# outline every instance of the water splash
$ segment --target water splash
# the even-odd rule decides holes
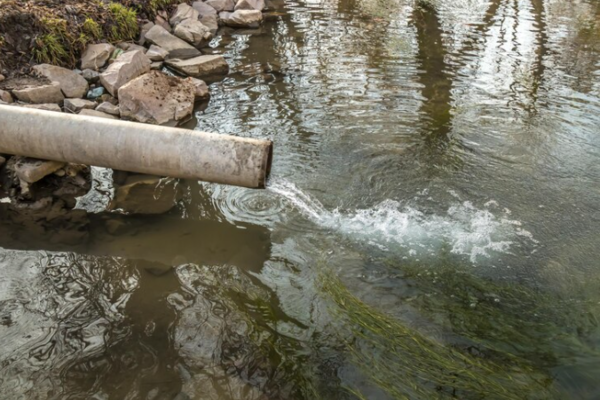
[[[394,200],[386,200],[371,208],[353,211],[327,210],[320,202],[287,181],[274,181],[269,186],[269,190],[285,198],[291,203],[306,217],[319,226],[368,243],[390,252],[398,248],[404,248],[412,256],[435,255],[443,245],[448,245],[452,253],[467,256],[474,264],[480,256],[488,258],[494,253],[509,253],[519,237],[536,244],[530,232],[523,229],[520,222],[507,218],[510,212],[503,211],[501,216],[495,215],[490,209],[495,207],[495,202],[489,202],[481,210],[468,201],[452,204],[444,215],[428,214]]]

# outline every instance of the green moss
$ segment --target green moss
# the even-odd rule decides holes
[[[124,6],[118,3],[110,3],[108,7],[110,13],[114,19],[114,23],[110,29],[110,39],[113,41],[121,41],[132,40],[136,38],[139,32],[139,28],[137,20],[137,14],[135,10]]]
[[[98,23],[92,19],[87,17],[82,26],[82,30],[85,35],[96,40],[98,40],[102,38],[103,34],[102,35],[102,30]]]
[[[158,10],[164,9],[173,4],[179,3],[179,0],[150,0],[149,3],[150,12],[154,14],[156,14]]]

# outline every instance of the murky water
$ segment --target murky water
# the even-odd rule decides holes
[[[197,111],[197,129],[275,140],[276,149],[270,190],[261,191],[186,182],[182,202],[168,216],[134,217],[76,212],[59,226],[50,221],[23,224],[2,214],[0,229],[0,338],[0,387],[6,399],[257,399],[520,398],[600,399],[600,250],[600,3],[590,0],[463,0],[414,3],[390,0],[277,2],[265,26],[255,31],[222,31],[212,51],[225,54],[233,71],[224,81],[212,83],[212,101]],[[89,211],[100,211],[109,196],[107,173],[97,173],[97,190],[81,205]]]

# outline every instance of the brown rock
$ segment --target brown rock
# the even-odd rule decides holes
[[[219,55],[205,55],[186,60],[167,60],[166,64],[182,74],[194,77],[199,77],[215,75],[227,74],[229,69],[228,65],[223,56]]]
[[[170,22],[171,26],[176,26],[185,20],[190,19],[194,20],[198,20],[200,14],[196,10],[187,4],[183,3],[178,5],[174,13],[169,22]]]
[[[149,49],[146,54],[147,57],[152,61],[162,61],[167,57],[169,53],[167,51],[156,45],[151,45]]]
[[[233,0],[207,0],[205,3],[210,6],[214,8],[217,12],[228,11],[233,11],[235,7],[235,4]]]
[[[202,24],[200,21],[191,19],[186,19],[176,26],[174,31],[174,35],[184,40],[198,48],[204,46],[208,44],[212,38],[212,35],[210,29]]]
[[[47,104],[20,104],[18,105],[24,108],[29,108],[41,110],[45,111],[62,112],[61,108],[56,104],[52,104],[51,103]]]
[[[65,111],[69,111],[73,113],[77,113],[83,109],[93,109],[96,107],[96,103],[92,101],[80,99],[65,99],[64,103],[64,107]]]
[[[21,157],[16,157],[14,167],[15,172],[18,178],[28,183],[34,183],[42,179],[46,176],[51,174],[66,165],[64,162],[48,161],[31,158]]]
[[[207,84],[202,80],[194,78],[188,78],[193,84],[195,88],[195,99],[198,100],[203,100],[209,98],[210,96],[209,90]]]
[[[113,104],[109,102],[103,102],[94,109],[97,111],[116,116],[120,116],[120,111],[118,106]]]
[[[224,24],[231,27],[240,28],[258,28],[262,22],[263,18],[261,11],[255,10],[238,10],[232,13],[228,12],[220,12],[219,17],[223,22]]]
[[[197,1],[192,4],[192,7],[199,13],[200,17],[202,17],[208,15],[212,15],[216,16],[217,12],[214,7],[211,6],[207,4],[202,1]]]
[[[116,61],[107,68],[107,70],[100,75],[100,81],[110,94],[118,98],[118,91],[120,87],[135,78],[149,71],[151,62],[141,51],[133,51],[125,53],[118,57]]]
[[[59,103],[63,101],[64,97],[62,92],[58,83],[52,83],[47,85],[26,87],[22,89],[13,90],[13,95],[18,99],[22,101],[35,104],[52,103]]]
[[[81,70],[90,69],[97,71],[104,66],[110,57],[115,48],[110,44],[103,43],[99,44],[93,44],[88,46],[82,56],[81,65]]]
[[[154,23],[152,22],[146,22],[140,29],[140,37],[138,41],[138,45],[143,46],[145,43],[146,42],[145,37],[146,33],[154,26]]]
[[[10,104],[14,102],[14,101],[10,93],[6,91],[2,90],[0,90],[0,101],[2,101],[8,104]]]
[[[160,26],[156,25],[146,34],[146,39],[150,42],[160,47],[169,53],[167,58],[174,58],[185,59],[195,57],[201,54],[200,51],[184,41],[173,35]]]
[[[84,116],[112,119],[118,119],[118,118],[112,115],[94,110],[87,109],[83,109],[77,114]]]
[[[32,68],[37,74],[46,78],[52,82],[58,83],[65,97],[70,98],[83,98],[89,89],[89,85],[85,78],[73,71],[68,69],[47,64],[40,64]]]
[[[236,6],[235,5],[235,10],[256,10],[261,11],[265,8],[265,4],[264,0],[238,0]]]

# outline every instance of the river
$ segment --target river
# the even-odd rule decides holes
[[[221,30],[210,51],[226,56],[232,72],[222,81],[211,83],[211,101],[198,108],[192,129],[274,140],[275,150],[270,187],[262,191],[183,181],[184,197],[170,214],[144,217],[97,214],[110,196],[110,171],[95,170],[95,188],[79,205],[90,218],[83,243],[78,228],[45,224],[45,231],[17,224],[0,225],[0,388],[5,399],[433,399],[600,399],[600,138],[600,3],[590,0],[473,0],[405,2],[401,0],[274,1],[267,22],[259,30]]]

